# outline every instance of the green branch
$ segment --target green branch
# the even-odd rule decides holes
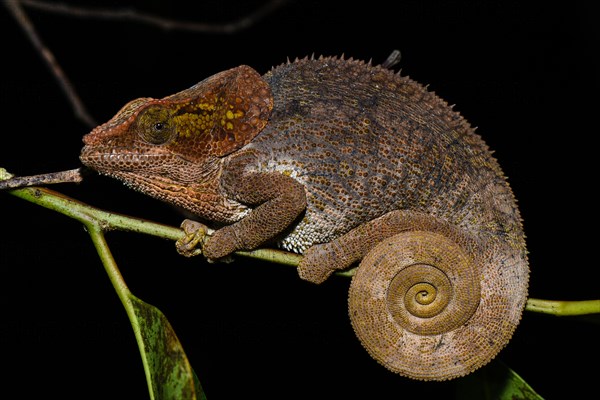
[[[28,188],[9,190],[9,193],[39,205],[58,211],[87,225],[92,221],[96,221],[104,231],[116,229],[141,233],[176,241],[184,237],[184,233],[182,229],[128,216],[104,211],[67,197],[59,193],[46,189],[32,187]],[[564,316],[571,315],[593,314],[600,313],[600,300],[576,301],[555,301],[530,298],[526,306],[526,311]],[[272,249],[259,249],[254,251],[238,252],[234,254],[260,260],[290,266],[297,266],[301,258],[298,254]],[[12,177],[6,171],[0,168],[0,181]],[[352,271],[338,273],[347,276],[352,275]]]
[[[531,298],[527,300],[526,311],[555,315],[556,316],[570,316],[594,314],[600,314],[600,300],[568,301],[544,300],[540,299]]]

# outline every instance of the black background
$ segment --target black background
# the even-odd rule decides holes
[[[402,72],[425,84],[456,107],[475,127],[495,152],[518,198],[528,238],[531,268],[530,296],[538,298],[584,300],[600,296],[596,250],[597,186],[598,28],[589,2],[372,1],[364,2],[334,1],[291,1],[247,29],[231,35],[166,31],[134,22],[82,19],[26,9],[33,22],[96,120],[104,123],[126,102],[140,96],[163,97],[185,88],[219,71],[247,63],[262,73],[287,59],[314,54],[339,55],[382,62],[394,48],[402,51]],[[109,245],[133,294],[161,309],[173,325],[210,399],[252,397],[269,398],[394,398],[420,395],[453,398],[461,379],[443,383],[422,383],[395,376],[371,360],[355,338],[346,313],[347,279],[334,277],[319,287],[299,280],[294,268],[243,260],[225,266],[179,257],[170,242],[134,234],[113,232],[108,235]],[[4,388],[14,387],[28,399],[54,393],[64,398],[107,397],[146,398],[147,390],[142,365],[128,319],[82,226],[71,219],[0,193],[0,333]],[[83,135],[90,129],[77,119],[48,69],[7,10],[0,8],[2,67],[1,90],[0,165],[15,174],[26,175],[76,168]],[[526,313],[511,343],[498,355],[547,399],[573,398],[597,391],[598,324],[579,318],[562,318]],[[80,185],[58,185],[53,188],[97,207],[176,225],[182,218],[173,208],[132,191],[108,178],[93,176]],[[133,7],[140,11],[183,20],[218,23],[234,20],[258,7],[261,1],[193,1],[83,2],[110,8]]]

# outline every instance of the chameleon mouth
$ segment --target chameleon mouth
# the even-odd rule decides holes
[[[166,155],[162,154],[151,154],[134,150],[114,148],[108,149],[99,149],[95,146],[84,146],[80,155],[80,161],[85,165],[100,172],[110,172],[115,170],[128,171],[135,171],[141,168],[147,168],[163,161]]]

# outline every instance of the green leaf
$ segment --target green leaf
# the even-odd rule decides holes
[[[457,386],[457,394],[456,398],[461,399],[496,400],[543,400],[543,398],[532,389],[519,375],[506,365],[498,361],[494,361],[472,374],[460,380]]]
[[[133,318],[130,318],[135,331],[147,376],[150,390],[154,399],[206,399],[200,384],[189,363],[182,347],[172,327],[162,312],[153,306],[146,303],[131,294],[128,295],[133,312]]]

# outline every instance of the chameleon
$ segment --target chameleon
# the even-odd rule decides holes
[[[333,272],[359,265],[349,287],[349,315],[354,331],[369,354],[390,371],[417,380],[446,380],[466,375],[488,363],[509,342],[519,322],[526,302],[529,271],[522,221],[515,198],[501,167],[479,134],[460,113],[425,86],[393,70],[388,62],[379,65],[341,56],[309,57],[285,62],[262,75],[246,64],[214,74],[191,87],[162,99],[140,98],[127,103],[113,118],[84,135],[80,160],[85,166],[112,177],[145,194],[181,207],[198,217],[196,222],[184,221],[188,239],[206,232],[205,223],[217,229],[206,241],[178,241],[178,250],[187,256],[201,251],[208,260],[222,260],[236,251],[274,245],[303,255],[297,270],[301,279],[316,283],[324,282]]]

